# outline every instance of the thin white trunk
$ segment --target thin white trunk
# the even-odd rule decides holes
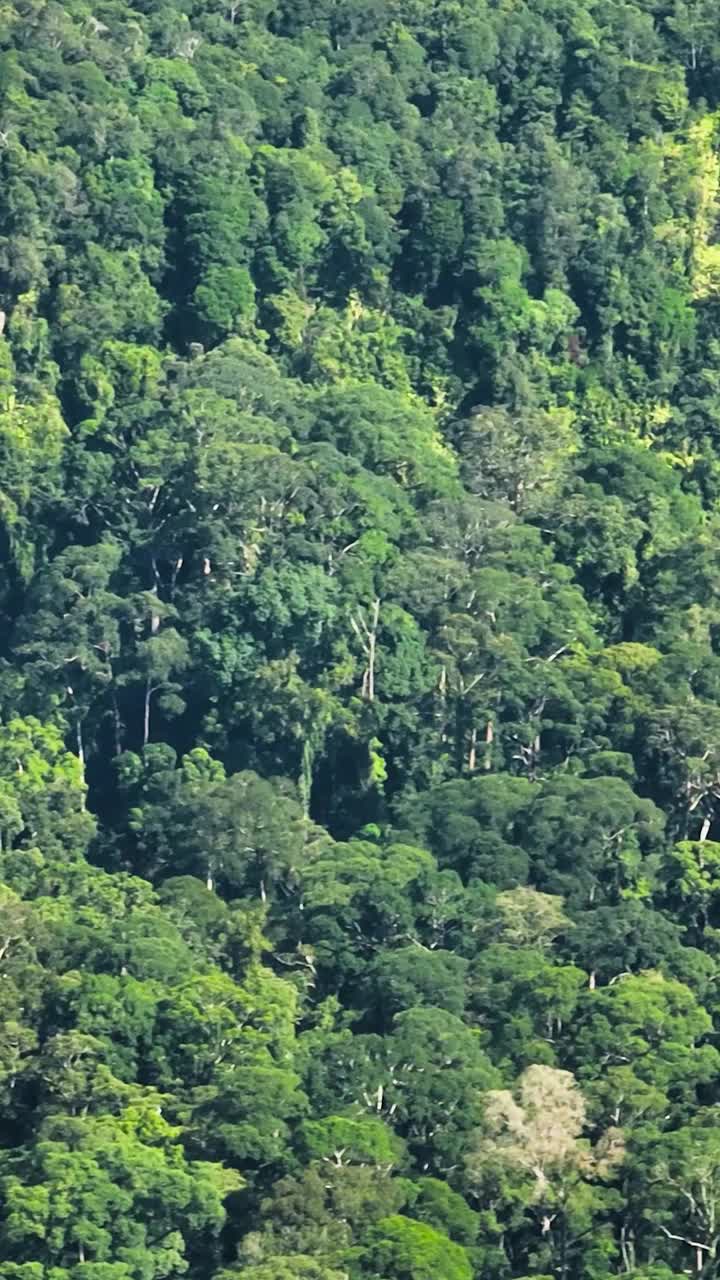
[[[484,770],[490,771],[492,767],[492,750],[494,739],[494,725],[492,719],[488,719],[485,732]]]
[[[362,646],[363,651],[367,660],[362,682],[362,697],[369,701],[373,701],[375,696],[375,674],[377,650],[377,636],[380,612],[380,600],[376,599],[372,604],[370,622],[361,614],[356,618],[351,618],[351,625]]]
[[[80,766],[81,778],[83,786],[81,794],[81,809],[85,811],[85,756],[82,729],[82,720],[78,718],[76,725],[77,754]]]
[[[160,577],[155,558],[153,556],[152,563],[152,567],[154,582],[152,589],[152,594],[159,598],[159,593]],[[160,615],[154,608],[151,613],[151,634],[156,634],[160,628]]]
[[[144,702],[143,729],[143,746],[147,746],[150,736],[150,721],[152,689],[150,678],[146,679]]]

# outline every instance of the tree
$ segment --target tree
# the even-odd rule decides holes
[[[501,915],[501,938],[514,946],[534,946],[545,949],[558,937],[574,926],[562,910],[562,901],[547,894],[543,894],[529,887],[521,887],[511,890],[507,890],[497,896],[496,903]]]
[[[377,948],[408,938],[416,922],[412,891],[421,884],[426,873],[433,870],[433,859],[426,851],[410,845],[390,844],[383,848],[366,841],[355,840],[348,843],[321,847],[315,857],[307,860],[301,877],[303,912],[303,941],[312,943],[320,973],[331,967],[343,984],[359,973]]]
[[[7,849],[20,842],[25,849],[42,842],[48,848],[58,847],[66,851],[79,845],[81,850],[93,834],[94,822],[85,812],[86,785],[83,778],[81,762],[66,750],[62,732],[53,724],[44,724],[31,717],[10,719],[0,730],[0,815],[2,846]]]
[[[544,511],[558,493],[577,446],[577,439],[570,415],[557,411],[551,415],[529,410],[513,415],[502,409],[479,407],[460,429],[460,450],[469,489],[485,499],[505,499],[515,511]]]
[[[35,567],[36,558],[41,559],[44,552],[44,525],[39,516],[59,494],[59,474],[68,433],[57,400],[48,387],[37,390],[33,398],[18,397],[9,378],[7,386],[0,383],[0,458],[2,462],[3,481],[0,493],[0,515],[6,547],[4,577],[8,570],[21,582],[28,582]]]
[[[193,875],[205,881],[209,890],[217,887],[226,894],[248,893],[265,900],[281,880],[291,883],[302,865],[305,838],[311,832],[292,787],[280,783],[276,785],[248,771],[225,778],[223,769],[208,756],[197,769],[192,756],[185,759],[180,768],[162,776],[164,794],[151,795],[131,812],[131,826],[135,836],[138,865],[155,875],[168,872]],[[130,783],[131,774],[137,777],[138,757],[128,757],[123,762]]]
[[[597,902],[600,895],[614,902],[626,893],[641,889],[644,869],[643,859],[658,847],[664,822],[663,816],[652,802],[639,798],[622,778],[585,778],[560,777],[547,780],[529,814],[523,839],[533,849],[539,887],[547,892],[563,894],[570,887],[576,902],[588,905]],[[577,850],[582,850],[579,866],[570,867],[577,857]]]
[[[658,1088],[690,1096],[699,1083],[712,1076],[716,1068],[716,1049],[705,1042],[711,1023],[709,1015],[685,985],[652,972],[626,976],[608,987],[587,994],[576,1027],[573,1056],[584,1078],[597,1078],[603,1068],[627,1064],[639,1079]]]
[[[312,1160],[321,1160],[334,1163],[340,1167],[350,1164],[381,1166],[389,1169],[401,1160],[403,1149],[401,1143],[386,1126],[383,1120],[372,1117],[333,1116],[320,1120],[305,1121],[301,1127],[301,1141],[307,1156]]]
[[[717,1222],[720,1166],[718,1142],[714,1127],[705,1125],[700,1111],[691,1125],[682,1127],[673,1133],[660,1134],[652,1130],[640,1130],[637,1157],[637,1181],[633,1199],[636,1206],[642,1205],[651,1232],[658,1241],[660,1251],[679,1271],[689,1264],[697,1275],[709,1275],[714,1271],[720,1239]]]
[[[574,965],[559,963],[540,948],[520,948],[501,942],[479,949],[470,969],[468,1004],[489,1035],[494,1060],[512,1064],[515,1070],[539,1062],[554,1065],[568,1029],[573,1025],[580,997],[588,982],[586,973]]]
[[[447,1280],[471,1280],[472,1271],[467,1253],[463,1247],[453,1242],[443,1233],[424,1223],[415,1222],[398,1214],[381,1220],[369,1234],[369,1241],[362,1255],[363,1275],[385,1274],[395,1280],[429,1280],[438,1275],[440,1267]]]
[[[98,704],[114,693],[115,668],[120,651],[120,622],[125,612],[123,602],[111,589],[111,581],[120,564],[122,553],[119,543],[108,540],[95,546],[90,554],[83,548],[72,548],[59,555],[48,569],[35,580],[28,604],[26,619],[16,632],[14,648],[26,674],[28,701],[44,701],[46,713],[52,711],[57,704],[64,705],[73,732],[75,749],[84,775],[87,750],[85,723],[89,716],[97,717]]]
[[[396,1015],[407,1009],[427,1005],[445,1009],[455,1016],[462,1016],[465,1004],[465,977],[468,963],[460,957],[440,950],[429,950],[418,944],[392,951],[383,951],[370,966],[367,973],[365,1003],[383,1028],[389,1031]]]
[[[105,1117],[55,1121],[48,1125],[36,1145],[14,1157],[6,1157],[3,1180],[5,1204],[5,1233],[9,1249],[18,1262],[38,1261],[44,1266],[65,1268],[77,1263],[125,1261],[129,1277],[160,1276],[169,1266],[184,1268],[187,1249],[197,1240],[213,1237],[224,1221],[223,1199],[241,1184],[238,1176],[218,1165],[188,1163],[178,1143],[178,1133],[152,1108],[131,1108],[118,1118]]]
[[[665,914],[653,909],[648,902],[627,900],[610,907],[600,907],[577,914],[572,931],[564,936],[564,949],[590,973],[592,984],[607,985],[621,976],[654,969],[684,981],[695,964],[704,965],[704,959],[699,952],[682,945],[682,929]]]
[[[446,1233],[450,1238],[467,1247],[471,1247],[476,1241],[479,1228],[478,1216],[469,1208],[464,1198],[439,1179],[425,1178],[419,1181],[419,1195],[413,1203],[413,1213],[420,1221],[425,1221]]]
[[[261,1205],[263,1230],[247,1233],[240,1246],[240,1257],[249,1264],[260,1258],[289,1254],[318,1254],[339,1265],[354,1235],[366,1232],[369,1226],[388,1215],[388,1210],[401,1211],[412,1192],[412,1183],[373,1165],[340,1164],[324,1160],[306,1167],[301,1177],[286,1176],[275,1183],[271,1194]]]
[[[583,1183],[612,1177],[614,1167],[623,1161],[624,1147],[621,1131],[608,1131],[592,1150],[582,1138],[586,1115],[585,1101],[571,1073],[540,1065],[528,1067],[518,1080],[515,1095],[510,1091],[495,1091],[487,1094],[484,1120],[475,1145],[467,1157],[467,1174],[477,1193],[500,1205],[517,1201],[532,1210],[540,1235],[547,1238],[547,1248],[561,1274],[565,1275],[571,1265],[572,1250],[592,1222],[594,1212],[601,1207],[602,1199],[594,1206],[585,1196]]]
[[[668,903],[688,925],[694,937],[701,940],[707,927],[713,928],[715,919],[714,898],[720,886],[718,875],[720,868],[720,846],[712,841],[683,841],[675,845],[667,854],[662,872]]]

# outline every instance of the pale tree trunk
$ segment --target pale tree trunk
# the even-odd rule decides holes
[[[149,743],[150,732],[151,699],[153,690],[150,679],[148,676],[145,686],[144,704],[143,725],[143,747]]]
[[[492,750],[494,739],[494,727],[492,719],[488,719],[485,732],[484,768],[486,772],[492,770]]]
[[[626,1273],[635,1270],[636,1258],[634,1241],[631,1234],[628,1231],[627,1224],[623,1223],[620,1235],[620,1246],[623,1265],[623,1269]]]
[[[351,617],[351,624],[356,635],[360,641],[366,660],[366,667],[363,674],[362,689],[362,697],[369,701],[373,701],[375,696],[375,675],[377,648],[377,636],[380,612],[380,600],[376,599],[372,604],[369,623],[364,615],[360,614],[357,619]]]
[[[79,716],[76,722],[76,732],[77,754],[80,767],[81,779],[83,785],[83,789],[81,793],[81,809],[85,811],[85,755],[82,728],[82,721]]]
[[[373,605],[372,624],[371,628],[368,633],[368,656],[367,679],[367,699],[373,702],[375,694],[375,671],[377,636],[377,629],[379,617],[380,601],[376,600]]]
[[[155,558],[153,556],[152,561],[153,580],[152,594],[159,598],[160,576]],[[151,614],[151,634],[156,634],[160,628],[160,614],[154,609]]]
[[[170,595],[171,601],[174,597],[178,574],[184,565],[184,558],[181,554],[173,564],[170,587]]]
[[[470,740],[470,744],[468,756],[468,769],[471,773],[475,771],[477,763],[477,728],[473,727],[471,731]]]
[[[308,820],[310,813],[310,805],[312,789],[314,752],[309,740],[306,736],[303,743],[299,788],[304,817]]]
[[[448,737],[447,730],[447,668],[443,665],[438,686],[441,706],[441,731],[440,738],[442,743],[446,742]]]

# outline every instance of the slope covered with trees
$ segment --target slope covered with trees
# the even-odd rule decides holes
[[[720,20],[709,0],[0,0],[0,1046],[0,1278],[8,1280],[563,1280],[656,1280],[720,1274]]]

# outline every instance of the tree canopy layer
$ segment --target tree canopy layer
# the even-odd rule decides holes
[[[667,1280],[720,1278],[720,16],[707,0],[0,0],[0,1280]]]

